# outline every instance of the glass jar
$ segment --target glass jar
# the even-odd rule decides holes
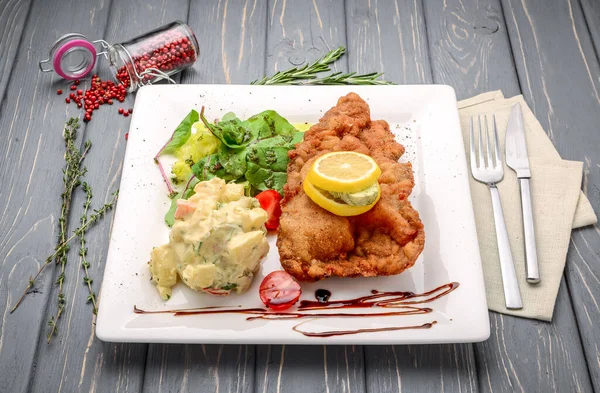
[[[55,72],[64,79],[73,80],[85,78],[91,74],[96,63],[97,56],[102,55],[108,59],[114,76],[119,83],[124,84],[128,92],[133,92],[142,86],[164,80],[174,83],[170,76],[192,66],[199,56],[199,49],[197,39],[189,26],[181,21],[176,21],[123,43],[111,44],[103,40],[90,41],[83,35],[76,33],[67,34],[59,38],[50,49],[48,58],[39,62],[41,72]],[[97,43],[101,45],[100,52],[96,47]]]
[[[199,49],[197,40],[191,28],[183,22],[176,21],[172,23],[120,44],[109,45],[107,49],[109,62],[117,80],[126,86],[129,92],[135,91],[141,86],[162,80],[193,65],[199,56]]]

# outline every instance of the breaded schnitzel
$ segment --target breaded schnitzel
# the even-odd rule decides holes
[[[353,277],[360,276],[382,276],[398,274],[412,266],[423,249],[425,237],[423,226],[418,214],[412,207],[408,199],[414,185],[411,163],[397,163],[404,152],[404,147],[395,141],[387,123],[383,120],[371,121],[369,105],[353,92],[339,99],[337,105],[329,110],[319,121],[306,132],[304,140],[289,152],[288,181],[284,188],[284,196],[277,242],[281,263],[284,269],[300,281],[315,281],[331,276]],[[380,177],[381,197],[378,203],[366,213],[352,217],[337,216],[318,206],[303,192],[302,183],[315,158],[332,151],[354,151],[369,155],[376,161],[382,172]]]

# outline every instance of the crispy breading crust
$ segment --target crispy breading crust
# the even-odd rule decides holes
[[[371,121],[369,105],[354,92],[339,99],[337,105],[329,110],[305,135],[304,140],[289,152],[288,181],[284,189],[285,196],[282,202],[282,213],[277,241],[281,263],[284,269],[300,281],[316,281],[333,275],[347,277],[396,275],[414,265],[424,246],[425,236],[423,225],[408,199],[414,185],[411,163],[397,163],[404,152],[404,147],[395,141],[387,123],[383,120]],[[319,156],[332,151],[355,151],[369,155],[377,162],[383,172],[379,179],[382,195],[375,207],[366,213],[353,217],[336,216],[315,204],[303,191],[302,182],[315,159]]]

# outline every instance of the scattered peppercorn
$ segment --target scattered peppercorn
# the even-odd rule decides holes
[[[124,102],[127,92],[127,87],[123,84],[110,81],[102,81],[98,75],[94,74],[91,80],[91,86],[85,90],[76,88],[82,81],[76,80],[73,85],[69,86],[69,89],[77,92],[71,92],[64,102],[68,104],[72,101],[80,108],[84,108],[84,121],[89,122],[93,116],[93,111],[99,109],[100,106],[106,104],[113,105],[115,99],[120,102]],[[133,112],[133,108],[127,109],[119,108],[119,113],[126,117]],[[59,88],[56,93],[60,95],[64,92]]]

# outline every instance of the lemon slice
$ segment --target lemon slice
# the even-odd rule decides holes
[[[319,206],[332,213],[339,216],[354,216],[362,214],[370,210],[377,203],[381,194],[379,186],[377,182],[378,193],[377,197],[373,203],[363,206],[355,206],[337,202],[333,199],[329,198],[320,191],[306,178],[303,183],[303,188],[308,197]]]
[[[357,192],[363,190],[376,183],[381,173],[381,171],[376,162],[369,156],[359,153],[350,151],[328,153],[318,158],[314,163],[307,175],[307,179],[314,185],[324,190],[338,192]]]

